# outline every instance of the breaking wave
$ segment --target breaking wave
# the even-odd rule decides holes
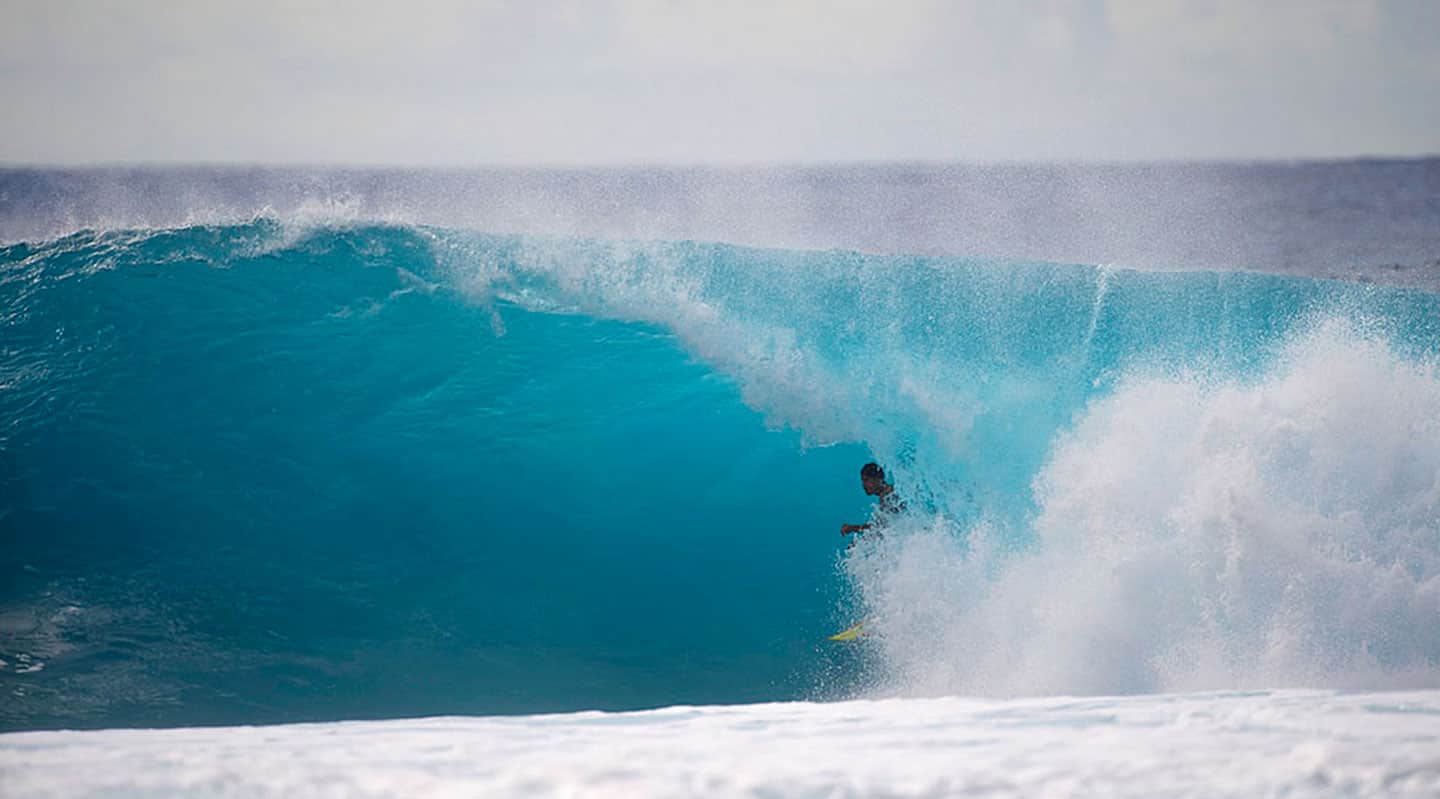
[[[1237,272],[1141,272],[1081,265],[755,249],[715,244],[510,237],[420,226],[290,226],[262,218],[249,224],[85,233],[0,248],[0,493],[8,586],[0,596],[7,724],[199,722],[629,707],[860,693],[1121,693],[1228,687],[1440,685],[1440,296],[1423,291]],[[864,515],[856,469],[871,457],[885,465],[910,508],[883,537],[843,551],[837,527]],[[823,646],[826,634],[865,616],[871,632],[858,647]]]

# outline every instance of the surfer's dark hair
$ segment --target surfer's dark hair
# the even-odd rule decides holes
[[[885,474],[883,469],[875,462],[865,463],[860,472],[862,479],[874,479],[885,480]]]

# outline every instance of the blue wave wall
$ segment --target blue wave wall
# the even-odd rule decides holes
[[[1413,448],[1391,441],[1353,503],[1321,513],[1361,515],[1347,551],[1410,576],[1395,603],[1314,633],[1321,641],[1369,630],[1366,664],[1332,649],[1303,649],[1315,683],[1434,680],[1440,641],[1414,630],[1440,594],[1440,538],[1430,486],[1440,297],[1417,291],[1241,273],[1145,273],[1077,266],[748,249],[686,242],[629,243],[502,237],[423,227],[290,228],[263,218],[249,225],[96,233],[0,249],[4,342],[0,361],[1,655],[5,726],[179,724],[628,707],[828,696],[865,690],[1006,692],[1163,689],[1191,684],[1154,669],[1036,671],[1037,653],[1081,659],[1084,650],[1046,650],[1055,633],[1015,615],[1013,599],[1044,582],[1025,573],[1037,552],[1057,553],[1056,524],[1083,538],[1092,522],[1054,519],[1070,503],[1051,484],[1078,452],[1113,465],[1115,433],[1094,433],[1097,408],[1170,384],[1192,388],[1202,411],[1226,391],[1261,390],[1326,345],[1338,360],[1386,364],[1410,383],[1376,391],[1375,410],[1408,425]],[[1220,652],[1224,665],[1193,679],[1203,686],[1303,680],[1304,674],[1245,643],[1271,634],[1287,606],[1256,600],[1260,631],[1208,612],[1205,644],[1152,637],[1138,618],[1127,636],[1137,662],[1160,662],[1189,645]],[[885,463],[912,507],[904,526],[883,542],[843,553],[837,527],[868,512],[855,472],[871,456]],[[1182,497],[1135,524],[1158,535],[1133,546],[1162,548],[1211,522],[1174,522]],[[826,634],[868,613],[881,629],[867,647],[827,647]],[[1092,487],[1116,507],[1142,506],[1151,489],[1123,476]],[[1283,590],[1282,557],[1266,555],[1255,597]],[[1116,632],[1089,617],[1066,621],[1070,634],[1094,643]],[[1195,583],[1195,606],[1235,590],[1219,578]],[[1273,444],[1258,433],[1235,443],[1271,465]],[[1414,506],[1398,521],[1371,508],[1398,499]],[[978,639],[949,634],[955,626],[1012,630]],[[1135,450],[1156,447],[1171,433],[1139,430]],[[1085,548],[1063,568],[1095,569],[1095,551]],[[1210,465],[1208,450],[1187,456],[1198,474]]]

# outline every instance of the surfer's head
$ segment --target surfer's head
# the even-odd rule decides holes
[[[886,482],[884,470],[876,463],[869,462],[862,467],[860,474],[864,491],[867,495],[876,496],[881,496],[888,492],[891,486]]]

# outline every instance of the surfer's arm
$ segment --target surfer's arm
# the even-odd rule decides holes
[[[872,523],[865,523],[863,524],[842,524],[841,535],[847,535],[855,533],[862,533],[868,530],[872,527]]]

